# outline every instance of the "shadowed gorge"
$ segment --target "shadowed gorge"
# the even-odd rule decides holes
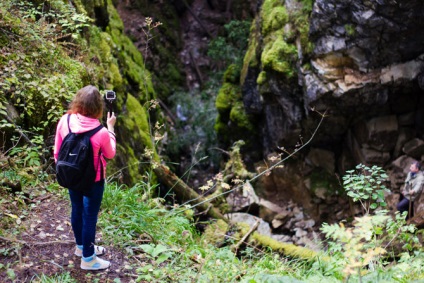
[[[424,161],[424,2],[417,0],[394,1],[390,0],[206,0],[121,0],[71,1],[7,0],[0,3],[0,190],[0,282],[376,282],[412,282],[423,277],[422,229],[424,221],[424,197],[421,192],[409,207],[410,219],[396,210],[404,195],[405,179],[414,161]],[[107,89],[115,91],[118,99],[112,105],[116,117],[117,156],[108,162],[106,186],[99,216],[97,241],[109,249],[105,257],[113,265],[108,271],[92,273],[79,270],[79,259],[73,255],[74,237],[69,219],[70,208],[68,192],[57,184],[52,150],[57,123],[78,89],[89,84],[97,86],[103,95]],[[106,110],[100,122],[106,123]]]

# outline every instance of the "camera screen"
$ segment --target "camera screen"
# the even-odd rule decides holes
[[[106,99],[111,100],[117,99],[116,98],[116,93],[113,91],[106,91]]]

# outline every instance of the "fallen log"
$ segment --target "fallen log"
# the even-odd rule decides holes
[[[298,246],[294,244],[280,242],[266,235],[262,235],[258,232],[254,232],[250,238],[251,241],[260,246],[270,248],[274,251],[276,251],[283,255],[294,258],[297,258],[305,260],[313,260],[317,258],[317,257],[321,255],[317,252],[305,247]],[[326,256],[321,258],[325,260],[329,260]]]
[[[209,216],[216,219],[221,219],[228,223],[228,218],[223,216],[219,210],[213,206],[205,198],[201,196],[186,184],[171,171],[170,172],[169,168],[161,164],[155,165],[154,171],[159,181],[166,186],[174,191],[178,197],[179,197],[184,201],[189,201],[199,210],[206,213]]]
[[[260,223],[260,219],[257,219],[257,220],[254,225],[239,241],[236,245],[234,245],[231,249],[236,255],[237,253],[237,252],[240,247],[246,240],[258,227]]]
[[[234,240],[239,242],[236,247],[238,249],[243,242],[250,247],[261,247],[266,249],[264,250],[270,249],[282,255],[293,258],[310,261],[319,260],[329,261],[329,257],[321,253],[308,248],[289,243],[281,242],[274,239],[257,231],[258,226],[256,225],[260,222],[252,223],[239,222],[235,223],[237,232],[230,237]],[[225,242],[226,238],[229,237],[227,233],[229,230],[230,224],[218,221],[211,224],[206,228],[204,235],[207,242],[217,246]],[[237,252],[236,249],[232,248],[232,252]],[[233,227],[232,231],[234,231]]]

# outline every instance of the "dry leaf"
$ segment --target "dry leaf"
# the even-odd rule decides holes
[[[45,239],[46,238],[46,234],[42,231],[36,236],[39,237],[41,239]]]
[[[5,213],[3,214],[7,215],[12,218],[18,219],[19,217],[13,214]]]

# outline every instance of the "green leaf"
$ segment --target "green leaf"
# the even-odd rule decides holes
[[[163,252],[169,250],[168,247],[164,246],[165,245],[158,244],[154,249],[152,253],[152,256],[155,257],[162,253]]]
[[[148,244],[145,244],[138,246],[145,252],[150,255],[152,255],[154,248],[154,246]]]
[[[13,269],[7,269],[7,270],[6,272],[8,277],[13,280],[14,279],[16,278],[16,275]]]
[[[171,258],[172,254],[173,253],[162,253],[156,260],[157,264],[159,264],[165,261],[170,258]]]

